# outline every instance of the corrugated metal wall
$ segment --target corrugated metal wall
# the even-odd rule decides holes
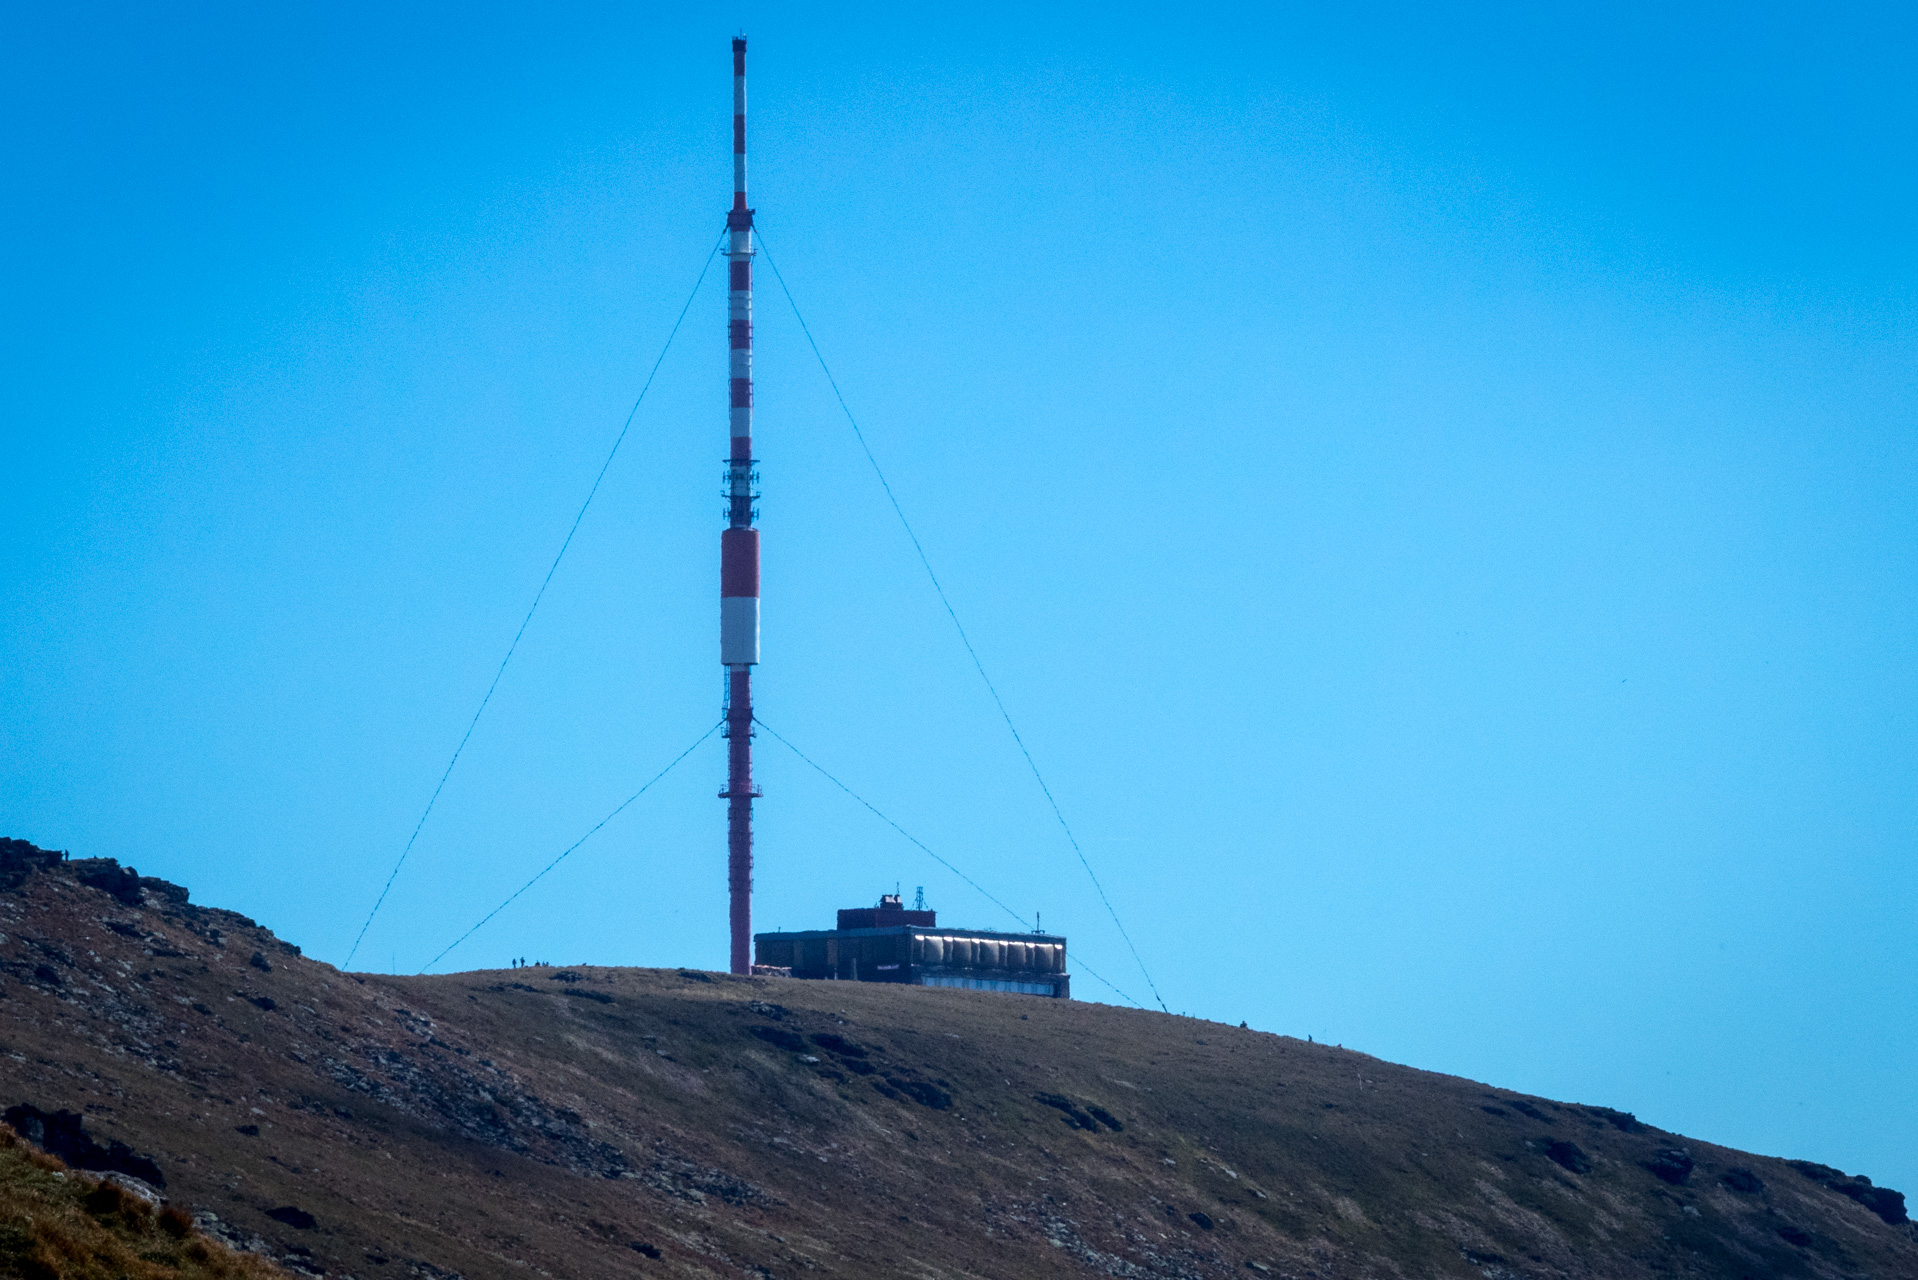
[[[1025,970],[1047,973],[1063,973],[1065,966],[1063,943],[1010,941],[947,935],[919,935],[914,938],[912,963],[932,967],[1007,970]]]
[[[876,933],[821,931],[813,936],[762,934],[755,939],[757,964],[790,968],[794,977],[899,982],[1066,996],[1066,939],[1043,935],[1027,938],[990,937],[962,931],[923,933],[911,928]]]

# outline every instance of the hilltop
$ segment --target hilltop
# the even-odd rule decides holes
[[[881,1276],[1361,1277],[1918,1276],[1918,1238],[1899,1194],[1821,1166],[1752,1155],[1655,1129],[1618,1110],[1537,1098],[1261,1032],[1139,1010],[982,993],[625,968],[521,969],[412,978],[346,973],[309,959],[245,916],[192,904],[186,891],[103,860],[66,860],[16,841],[0,846],[0,1105],[76,1113],[94,1163],[143,1171],[215,1235],[302,1274],[346,1277]]]

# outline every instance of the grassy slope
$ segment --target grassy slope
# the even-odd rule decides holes
[[[0,1100],[87,1111],[90,1130],[158,1157],[170,1188],[308,1265],[337,1275],[548,1275],[1141,1276],[1652,1276],[1918,1276],[1918,1238],[1780,1163],[1633,1126],[1615,1113],[1548,1102],[1262,1033],[1140,1011],[984,994],[626,969],[526,970],[417,979],[357,978],[297,957],[230,913],[131,906],[48,873],[0,898]],[[1676,1145],[1697,1162],[1685,1185],[1667,1185],[1643,1166]],[[289,1204],[314,1214],[317,1226],[299,1231],[265,1215]],[[1721,1180],[1734,1167],[1756,1173],[1763,1190],[1732,1191]],[[821,1045],[822,1035],[865,1049],[865,1057]]]
[[[184,1213],[161,1219],[142,1201],[86,1175],[67,1171],[59,1160],[35,1151],[4,1126],[0,1126],[0,1275],[35,1280],[274,1280],[285,1280],[285,1273],[256,1257],[240,1254],[193,1231]]]

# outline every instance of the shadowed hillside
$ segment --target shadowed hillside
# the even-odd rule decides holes
[[[1741,1153],[1647,1127],[1620,1111],[1533,1098],[1273,1035],[1144,1011],[981,993],[634,969],[516,970],[409,979],[341,974],[235,914],[190,905],[184,892],[101,860],[64,861],[13,841],[0,854],[0,1104],[79,1113],[99,1159],[149,1160],[167,1195],[196,1205],[210,1229],[304,1273],[354,1277],[661,1276],[1616,1276],[1918,1276],[1918,1240],[1898,1195],[1830,1169]]]

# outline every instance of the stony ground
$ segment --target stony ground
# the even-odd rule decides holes
[[[1646,1127],[1619,1111],[1534,1098],[1268,1034],[1155,1013],[993,994],[633,969],[527,969],[410,979],[345,974],[307,959],[242,917],[186,904],[184,893],[95,861],[24,870],[1,859],[0,1105],[80,1112],[90,1141],[150,1158],[169,1198],[193,1204],[205,1228],[304,1274],[358,1277],[658,1276],[1581,1277],[1918,1277],[1918,1236],[1896,1195],[1834,1170],[1741,1153]]]

